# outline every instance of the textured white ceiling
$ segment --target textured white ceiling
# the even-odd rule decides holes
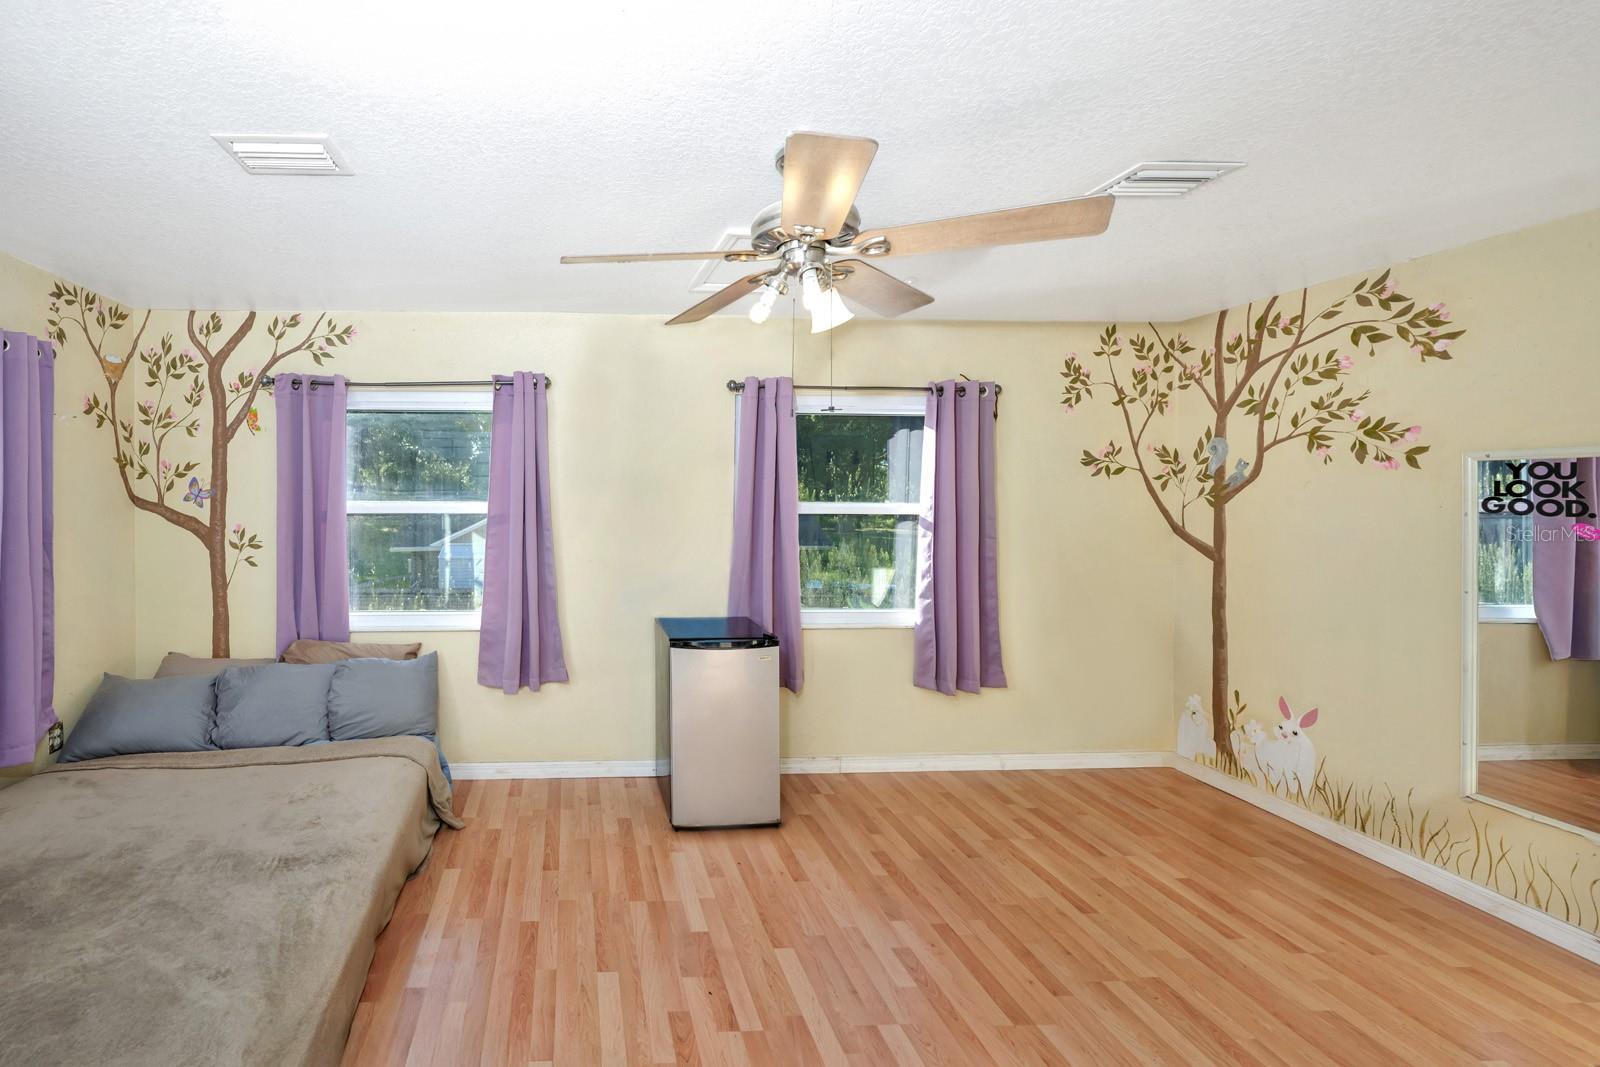
[[[871,135],[882,145],[858,204],[868,225],[893,224],[1078,195],[1141,159],[1240,159],[1249,167],[1182,201],[1121,201],[1107,235],[1080,241],[896,259],[888,266],[938,298],[916,318],[1025,319],[1183,318],[1232,303],[1600,206],[1600,97],[1594,76],[1600,7],[1594,0],[1227,1],[805,0],[798,2],[354,3],[332,0],[3,3],[0,11],[0,249],[140,305],[290,308],[532,310],[671,314],[693,302],[694,263],[560,267],[559,254],[705,248],[779,196],[771,156],[792,128]],[[217,132],[329,132],[358,174],[347,178],[250,177],[209,139]]]

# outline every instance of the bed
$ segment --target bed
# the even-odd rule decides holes
[[[423,865],[439,825],[460,827],[433,743],[416,736],[287,747],[128,755],[58,765],[0,792],[0,1064],[337,1065],[379,934],[407,877]]]

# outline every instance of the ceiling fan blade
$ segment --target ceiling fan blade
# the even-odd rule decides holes
[[[1054,240],[1100,234],[1108,226],[1114,202],[1111,195],[1101,195],[868,231],[853,240],[853,247],[867,254],[906,255],[980,247]],[[876,241],[887,241],[887,248],[874,254],[866,247]]]
[[[559,261],[563,264],[610,263],[633,262],[704,260],[722,260],[728,262],[752,262],[766,257],[752,250],[742,249],[728,249],[719,251],[596,255],[562,256]]]
[[[732,304],[744,296],[754,292],[774,272],[764,271],[749,275],[726,286],[668,321],[665,325],[675,325],[699,321]]]
[[[836,271],[832,284],[842,295],[886,317],[894,317],[927,305],[933,302],[933,297],[859,259],[844,259],[830,265]]]
[[[868,138],[812,133],[794,133],[787,138],[783,158],[784,185],[781,216],[783,230],[792,235],[813,234],[822,238],[840,233],[878,147],[877,141]]]

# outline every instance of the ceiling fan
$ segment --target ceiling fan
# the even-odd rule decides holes
[[[867,259],[1096,235],[1107,229],[1114,201],[1108,194],[865,231],[853,202],[879,145],[874,139],[797,131],[789,136],[775,163],[783,178],[783,199],[760,213],[751,225],[750,249],[561,257],[562,264],[712,260],[765,264],[761,269],[730,284],[668,321],[667,326],[699,321],[747,295],[760,292],[748,315],[754,323],[764,323],[778,297],[798,286],[803,305],[812,317],[812,333],[820,333],[853,317],[840,295],[889,318],[930,304],[934,298],[880,270]]]

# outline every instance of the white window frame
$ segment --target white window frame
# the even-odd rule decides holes
[[[351,388],[347,395],[347,410],[353,412],[492,411],[493,389],[425,390]],[[350,611],[351,632],[397,632],[476,631],[481,628],[481,611]],[[440,514],[487,515],[487,501],[367,500],[346,500],[346,514]]]
[[[830,392],[825,389],[795,391],[796,414],[833,414],[907,416],[923,416],[926,410],[926,397],[917,393],[878,391],[856,391]],[[802,628],[881,629],[913,628],[916,620],[916,609],[801,609]],[[835,503],[800,500],[799,514],[857,514],[920,517],[924,508],[920,501],[903,503]]]
[[[1533,604],[1484,604],[1480,603],[1478,609],[1478,621],[1485,623],[1533,623],[1537,621]]]

